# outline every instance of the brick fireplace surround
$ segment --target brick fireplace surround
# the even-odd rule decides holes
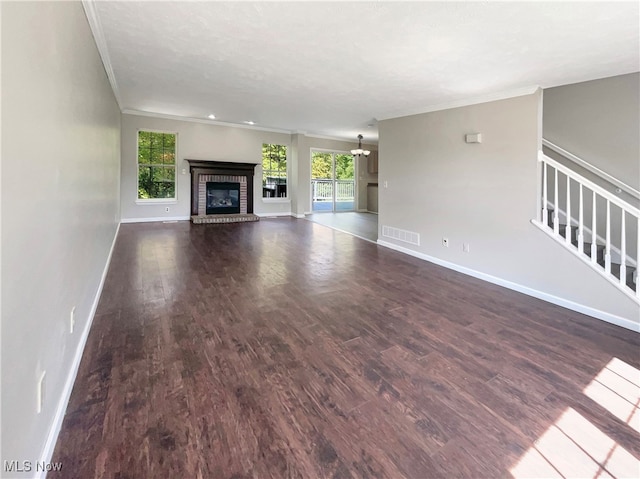
[[[256,221],[260,218],[253,213],[253,185],[254,169],[257,164],[195,160],[186,159],[190,163],[191,183],[191,218],[193,223],[224,223],[235,222]],[[206,214],[206,182],[232,182],[240,184],[240,214]]]

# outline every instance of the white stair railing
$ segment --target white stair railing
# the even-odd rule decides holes
[[[640,251],[640,210],[617,197],[605,189],[539,151],[540,174],[542,182],[539,201],[539,216],[531,222],[575,254],[628,295],[640,303],[640,283],[637,279],[638,256]],[[628,238],[635,238],[635,251],[629,247]],[[566,225],[562,230],[560,223],[562,219]],[[602,258],[598,258],[599,251],[603,253]],[[560,191],[564,183],[564,191]],[[576,231],[575,239],[572,231]],[[585,247],[591,241],[590,247]],[[619,269],[613,266],[619,264]]]

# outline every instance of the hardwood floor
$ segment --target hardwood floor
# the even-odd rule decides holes
[[[638,334],[445,269],[307,221],[284,218],[243,224],[204,225],[147,223],[123,225],[53,458],[63,463],[63,472],[48,477],[81,478],[411,478],[580,476],[586,466],[590,477],[634,475],[640,456],[640,421],[637,401],[640,340]],[[583,445],[588,424],[600,431],[605,438]],[[608,403],[600,385],[616,396]],[[569,418],[578,430],[570,431]]]
[[[306,215],[304,219],[327,226],[331,228],[351,234],[363,239],[376,243],[378,238],[378,215],[373,213],[363,212],[325,212]]]

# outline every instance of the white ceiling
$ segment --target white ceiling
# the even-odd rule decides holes
[[[252,120],[260,127],[351,139],[361,132],[367,141],[377,139],[376,119],[384,119],[497,97],[539,85],[544,88],[632,72],[640,70],[639,2],[330,2],[88,2],[84,4],[122,111],[137,111],[205,120],[212,112],[220,122],[237,123]]]

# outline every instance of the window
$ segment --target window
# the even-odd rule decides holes
[[[347,152],[330,151],[321,151],[311,150],[311,175],[312,211],[353,211],[356,207],[356,192],[355,157]]]
[[[147,131],[138,131],[138,199],[142,200],[165,199],[176,199],[176,182],[175,178],[176,162],[176,133],[170,133]]]
[[[264,198],[287,198],[287,148],[285,145],[263,144],[262,151],[262,165],[263,175],[262,182]]]

